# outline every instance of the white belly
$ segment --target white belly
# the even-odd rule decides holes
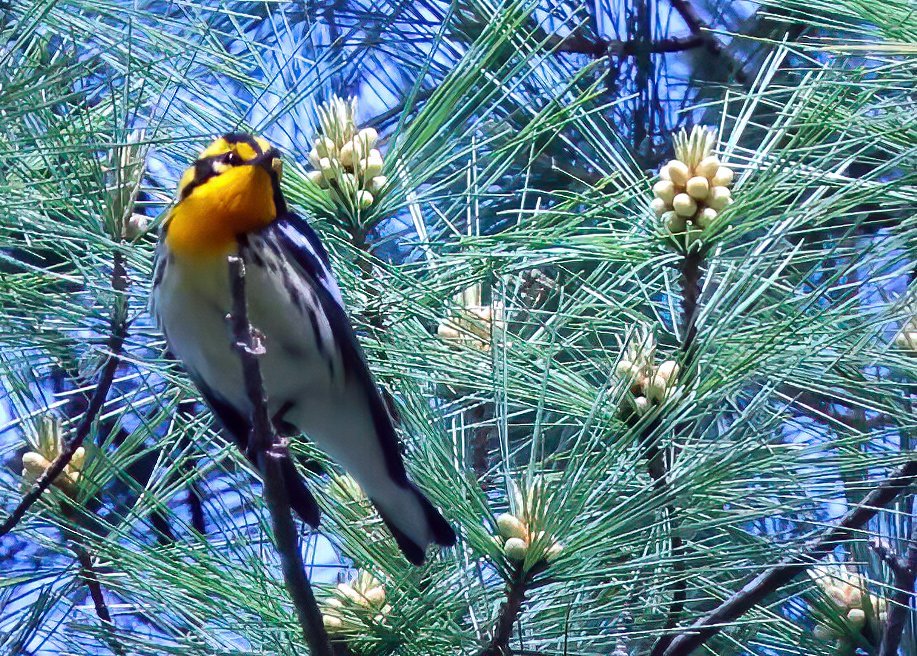
[[[170,349],[184,364],[190,373],[238,409],[250,409],[245,390],[238,353],[232,347],[233,339],[227,318],[231,305],[228,268],[225,260],[188,264],[175,259],[166,265],[156,304],[156,309]],[[327,355],[320,353],[312,325],[295,305],[276,277],[259,266],[248,264],[246,268],[246,289],[250,321],[264,336],[265,353],[260,362],[272,414],[289,401],[305,398],[320,391],[327,393],[334,385]]]

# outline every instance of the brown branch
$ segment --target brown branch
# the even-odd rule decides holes
[[[33,505],[65,469],[90,432],[97,417],[103,407],[119,364],[128,326],[126,291],[129,285],[129,281],[124,265],[124,258],[120,251],[115,251],[110,285],[117,294],[110,321],[110,334],[106,344],[108,352],[95,389],[84,413],[75,430],[74,436],[68,441],[46,471],[38,478],[30,490],[0,527],[0,538],[13,529]]]
[[[587,55],[596,58],[604,56],[630,57],[636,56],[638,52],[645,48],[645,52],[657,54],[681,52],[697,48],[706,45],[706,40],[703,35],[695,34],[684,37],[671,37],[646,43],[641,39],[615,40],[601,39],[593,40],[581,35],[577,30],[566,37],[550,36],[545,41],[545,49],[556,52]]]
[[[853,538],[855,533],[899,495],[906,491],[917,479],[917,460],[911,460],[895,471],[889,479],[877,487],[858,505],[850,511],[833,527],[811,542],[799,553],[785,559],[777,565],[763,572],[730,597],[675,638],[664,652],[664,656],[686,656],[704,644],[720,631],[812,565],[826,556],[839,545]]]
[[[697,318],[699,301],[702,289],[701,270],[700,266],[703,260],[703,255],[700,251],[695,249],[685,255],[681,263],[681,275],[680,282],[682,295],[681,299],[682,321],[682,346],[683,355],[682,370],[687,371],[695,354],[695,342],[697,334]]]
[[[912,528],[905,558],[893,557],[895,565],[892,569],[894,576],[894,584],[895,590],[890,599],[886,623],[880,647],[879,656],[896,656],[910,611],[910,599],[914,594],[917,577],[917,516],[912,516]]]
[[[333,656],[327,633],[303,563],[297,532],[285,486],[282,462],[288,455],[285,447],[278,439],[268,412],[268,406],[259,359],[264,352],[261,336],[249,323],[245,283],[245,267],[241,257],[229,256],[228,261],[232,306],[230,320],[234,342],[242,367],[246,394],[251,407],[251,429],[248,448],[255,460],[262,475],[266,502],[271,516],[275,543],[280,559],[286,587],[291,596],[302,631],[312,656]]]
[[[364,126],[378,128],[382,128],[395,118],[399,118],[406,108],[405,104],[407,99],[397,105],[378,114],[367,121]],[[420,89],[412,99],[412,109],[416,110],[420,104],[428,100],[436,90],[435,88]]]
[[[116,628],[104,598],[100,582],[89,552],[80,544],[74,543],[73,548],[81,568],[80,576],[88,588],[97,615],[103,626],[103,630],[106,635],[106,641],[114,653],[121,655],[126,654],[123,648],[117,640],[115,634]]]
[[[728,58],[732,74],[739,83],[744,84],[748,81],[740,63],[731,56],[717,38],[710,32],[709,28],[688,0],[670,0],[670,4],[683,19],[693,35],[699,37],[710,53],[719,57]]]
[[[513,628],[522,610],[527,590],[531,580],[531,571],[525,570],[523,564],[519,563],[515,567],[512,577],[507,583],[506,600],[501,607],[492,638],[488,645],[480,652],[479,656],[507,656],[512,653],[509,644],[512,637]]]
[[[686,374],[696,353],[695,341],[697,334],[697,316],[702,289],[701,264],[703,260],[703,253],[696,249],[685,254],[680,264],[681,307],[682,357],[681,369]],[[678,524],[675,506],[671,504],[665,509],[669,516],[672,566],[674,578],[671,586],[671,599],[663,631],[670,632],[678,626],[678,621],[687,601],[687,578],[683,575],[687,566],[685,560],[685,547],[680,537],[676,535]],[[665,484],[669,467],[661,450],[656,446],[648,450],[650,472],[657,484],[657,490]],[[650,656],[661,656],[676,634],[669,634],[660,638],[654,646]],[[676,445],[672,453],[673,461],[679,452]]]

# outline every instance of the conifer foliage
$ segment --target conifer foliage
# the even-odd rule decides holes
[[[917,462],[914,406],[917,380],[917,100],[914,95],[917,14],[908,0],[614,1],[604,3],[474,0],[189,3],[61,0],[0,5],[0,654],[399,654],[680,656],[688,653],[899,656],[917,653]],[[323,509],[320,529],[284,522],[284,501],[220,432],[147,313],[157,232],[181,172],[212,136],[234,130],[261,134],[284,153],[283,192],[324,241],[363,348],[396,422],[410,473],[459,533],[457,546],[433,553],[422,568],[409,566],[361,489],[301,435],[288,447]]]

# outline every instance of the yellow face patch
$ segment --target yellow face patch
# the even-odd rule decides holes
[[[193,165],[183,175],[178,186],[178,202],[171,212],[167,224],[166,243],[172,251],[181,256],[222,256],[234,251],[238,236],[261,228],[275,219],[277,212],[275,187],[278,183],[279,154],[265,139],[242,134],[231,134],[217,139],[203,151]]]

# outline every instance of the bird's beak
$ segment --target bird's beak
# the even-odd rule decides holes
[[[276,149],[272,148],[272,149],[255,159],[253,163],[255,165],[263,168],[269,173],[274,172],[279,180],[282,174],[283,163],[280,157],[280,154]]]

